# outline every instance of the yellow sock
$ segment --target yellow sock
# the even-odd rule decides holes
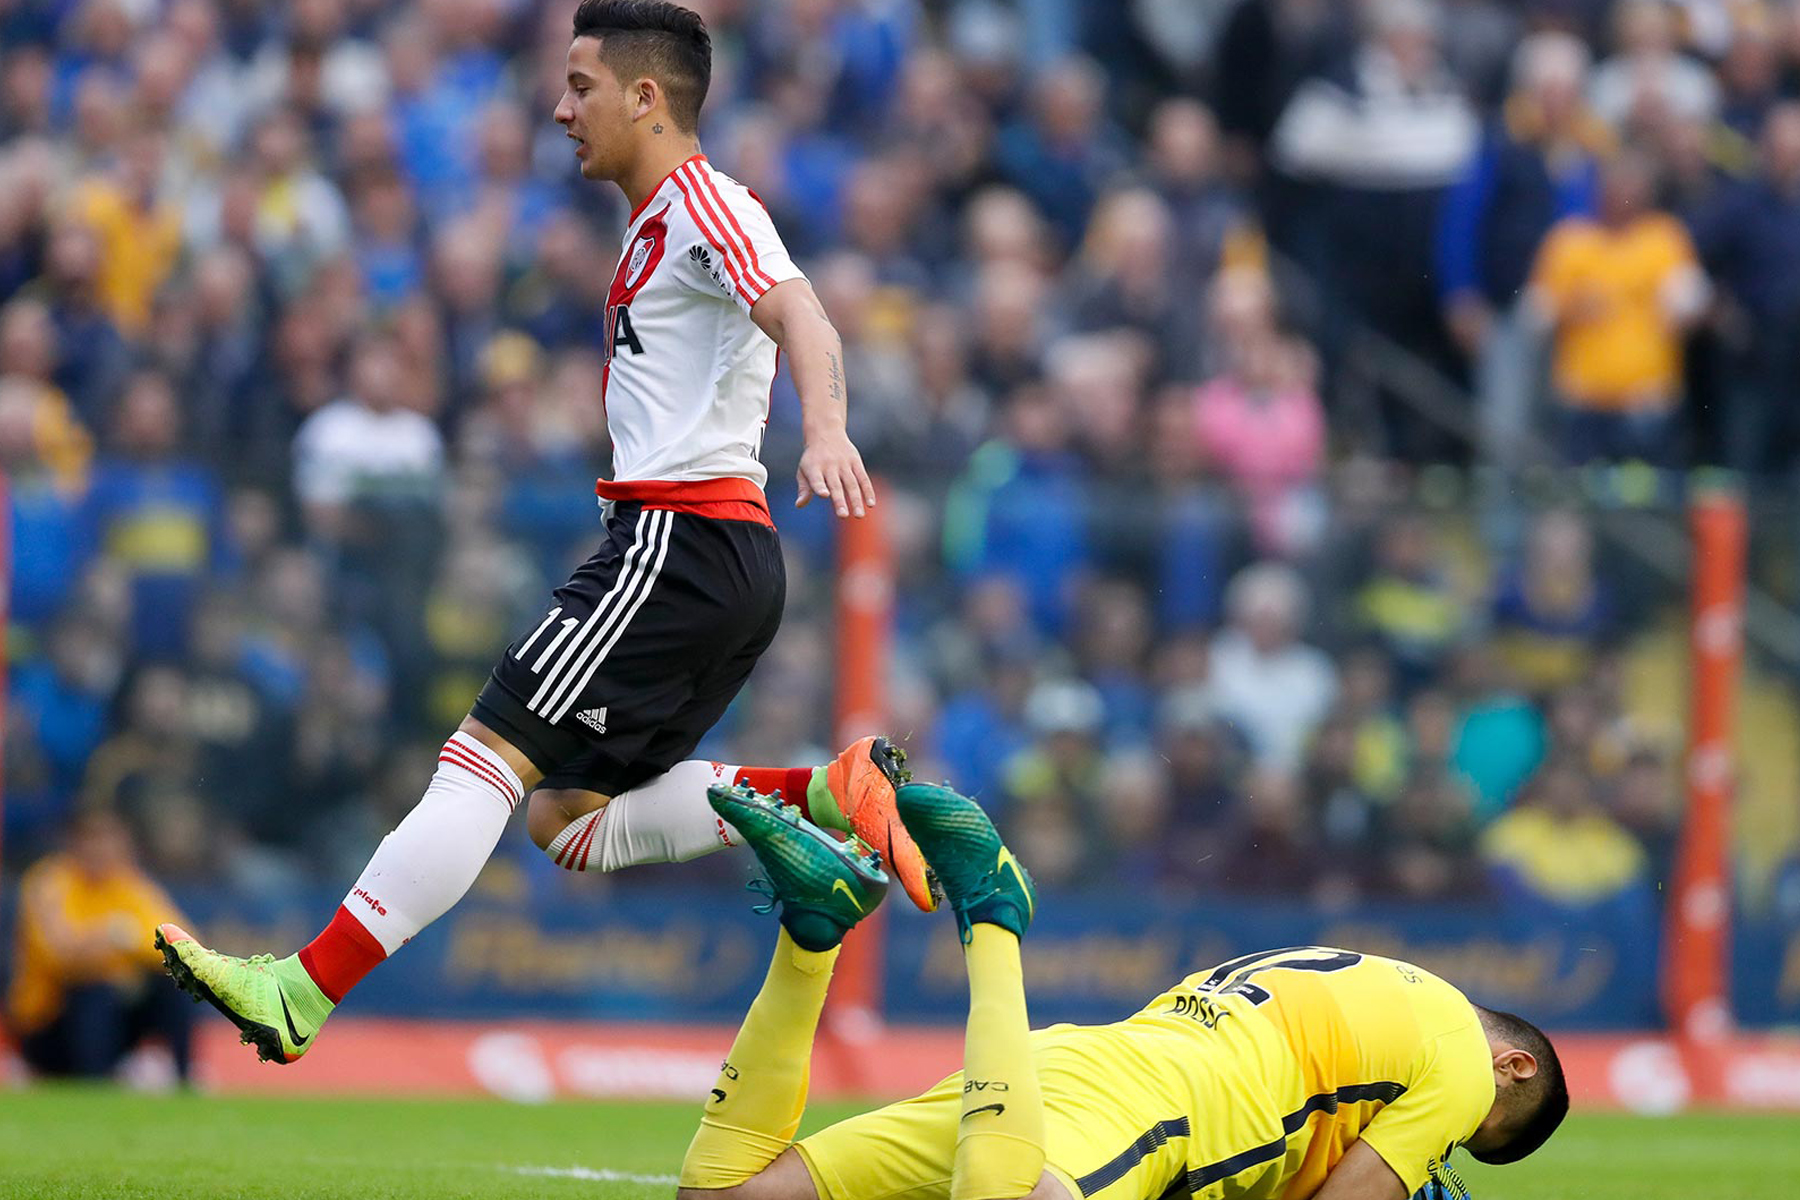
[[[965,1046],[963,1113],[954,1160],[950,1200],[1012,1200],[1034,1190],[1045,1164],[1043,1100],[1031,1053],[1019,941],[1011,932],[990,923],[974,924],[965,957],[971,991]]]
[[[743,1022],[682,1165],[679,1177],[680,1187],[719,1189],[741,1184],[759,1173],[793,1142],[806,1104],[812,1043],[839,948],[817,953],[799,948],[783,928],[765,981]]]

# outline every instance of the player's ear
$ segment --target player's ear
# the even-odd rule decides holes
[[[637,120],[648,116],[655,110],[662,99],[661,87],[653,78],[644,77],[637,80],[630,91],[629,96],[632,106],[632,119]]]
[[[1535,1077],[1538,1072],[1538,1063],[1535,1057],[1528,1052],[1514,1047],[1509,1047],[1495,1052],[1493,1060],[1496,1071],[1515,1082],[1521,1082]]]

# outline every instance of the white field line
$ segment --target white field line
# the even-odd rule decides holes
[[[604,1168],[532,1166],[514,1166],[500,1168],[516,1175],[538,1177],[565,1178],[593,1182],[614,1182],[653,1185],[675,1185],[678,1181],[678,1176],[666,1174],[647,1174],[624,1172]]]

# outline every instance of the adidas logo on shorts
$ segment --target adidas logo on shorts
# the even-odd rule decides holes
[[[601,734],[605,734],[607,731],[606,720],[608,708],[604,706],[599,708],[581,711],[576,714],[576,719]]]

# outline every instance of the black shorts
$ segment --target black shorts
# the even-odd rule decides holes
[[[778,535],[770,526],[620,502],[606,520],[604,544],[554,594],[547,616],[508,648],[473,706],[472,715],[505,737],[545,773],[543,787],[577,787],[615,796],[690,757],[701,738],[716,724],[777,632],[785,600],[785,573]]]

